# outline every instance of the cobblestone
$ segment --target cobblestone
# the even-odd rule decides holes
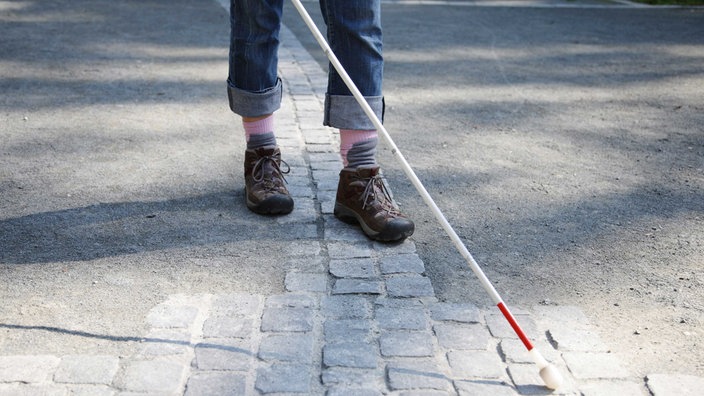
[[[433,346],[431,334],[424,332],[417,332],[393,331],[383,333],[380,337],[381,354],[386,357],[426,357],[433,356]]]
[[[454,378],[461,379],[484,378],[498,379],[506,376],[506,366],[499,356],[495,351],[450,351],[447,355],[450,367]]]
[[[63,356],[54,377],[54,381],[60,383],[89,384],[99,384],[110,385],[119,368],[119,358],[112,356],[73,355]]]
[[[275,363],[268,367],[260,368],[257,372],[257,376],[255,385],[256,389],[265,394],[272,393],[282,393],[286,392],[295,393],[307,393],[310,391],[311,371],[311,367],[306,365],[298,364]]]
[[[330,273],[334,276],[340,278],[375,278],[377,275],[374,262],[371,258],[352,258],[354,259],[336,260],[331,260],[329,265],[330,267]]]
[[[180,391],[186,372],[186,367],[178,362],[166,359],[155,359],[144,361],[131,361],[126,367],[123,381],[125,390],[137,392],[153,392],[176,393]]]
[[[266,336],[261,340],[258,355],[260,359],[269,361],[273,360],[294,362],[312,364],[313,350],[313,336],[309,333],[285,333],[283,334],[274,334]]]
[[[437,321],[451,321],[465,323],[480,323],[482,317],[478,308],[471,304],[449,303],[435,303],[430,308],[431,318]]]
[[[192,375],[189,379],[186,387],[185,396],[234,395],[244,395],[246,392],[246,376],[240,373],[226,372],[199,372]]]
[[[50,378],[60,363],[60,358],[49,355],[35,355],[33,356],[0,356],[0,383],[7,382],[43,383]]]
[[[401,275],[391,276],[386,279],[386,286],[388,295],[394,297],[417,297],[434,296],[434,291],[430,282],[429,278],[414,274],[410,275]]]
[[[433,389],[447,391],[451,391],[451,382],[433,360],[418,360],[411,362],[393,362],[388,364],[387,373],[390,388],[394,390],[425,389]]]
[[[383,293],[383,285],[381,281],[360,279],[339,279],[335,281],[332,293],[335,294],[371,294],[378,295]]]
[[[487,329],[481,325],[477,324],[460,324],[449,323],[445,324],[438,324],[434,325],[434,331],[437,336],[438,342],[441,346],[448,349],[465,350],[486,350],[490,339],[490,335]]]
[[[377,349],[374,345],[367,343],[345,342],[346,343],[329,344],[324,346],[323,351],[323,362],[328,367],[342,366],[343,367],[366,368],[377,368],[378,353]]]

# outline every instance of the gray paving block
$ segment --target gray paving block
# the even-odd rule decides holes
[[[653,396],[664,396],[668,395],[689,396],[701,395],[704,388],[704,377],[680,374],[648,374],[646,378],[647,387],[652,392]]]
[[[409,362],[392,362],[387,365],[387,375],[389,387],[393,390],[426,389],[433,389],[447,391],[451,390],[451,382],[443,373],[434,360],[426,359]]]
[[[131,361],[126,365],[123,380],[125,390],[139,392],[154,392],[175,393],[180,390],[185,379],[187,368],[185,364],[167,359],[153,359],[155,360],[137,361]]]
[[[382,274],[407,273],[414,273],[421,274],[425,272],[425,267],[423,262],[417,254],[401,254],[397,255],[387,256],[380,259],[380,268]]]
[[[356,387],[332,387],[327,391],[326,396],[382,396],[382,394],[379,390],[370,387],[366,388]]]
[[[447,355],[453,378],[458,379],[488,378],[495,379],[503,378],[507,376],[505,365],[496,351],[482,351],[471,350],[467,351],[450,351]]]
[[[369,294],[378,295],[383,293],[383,285],[380,280],[362,279],[341,278],[336,280],[333,287],[332,294],[336,295],[345,294]]]
[[[313,337],[311,333],[286,333],[284,334],[273,334],[264,336],[261,341],[258,354],[260,359],[269,361],[273,360],[295,362],[312,364],[313,352]]]
[[[428,357],[433,355],[433,341],[432,336],[429,332],[407,331],[391,331],[382,333],[379,340],[381,353],[383,357]]]
[[[248,338],[252,335],[254,324],[254,320],[251,318],[224,316],[212,316],[204,322],[203,329],[203,338]]]
[[[329,272],[334,276],[340,278],[374,278],[378,275],[376,269],[375,263],[372,259],[367,257],[368,258],[354,258],[339,260],[341,259],[331,259],[329,265]]]
[[[227,338],[221,339],[208,339],[196,345],[195,350],[195,367],[201,370],[229,370],[248,371],[253,363],[253,358],[254,354],[252,348],[251,341],[247,339]]]
[[[442,321],[451,321],[465,323],[482,323],[482,316],[479,308],[472,304],[462,303],[439,302],[434,304],[430,305],[430,315],[433,320]]]
[[[209,396],[213,395],[230,396],[237,396],[246,394],[246,376],[240,373],[227,372],[197,372],[191,375],[187,383],[184,396]]]
[[[324,324],[324,339],[325,343],[356,342],[369,342],[371,335],[371,323],[369,320],[351,319],[335,320],[327,319]]]
[[[268,367],[262,367],[257,370],[255,384],[255,388],[264,394],[273,393],[309,393],[311,379],[315,376],[312,372],[312,367],[308,365],[284,363],[275,363]]]
[[[388,330],[426,330],[429,326],[427,316],[423,308],[401,308],[377,306],[375,313],[375,317],[380,328]]]
[[[54,381],[60,383],[89,384],[102,384],[107,385],[111,384],[119,368],[119,358],[115,356],[101,355],[69,355],[63,356],[54,376]]]
[[[322,311],[323,315],[327,318],[334,319],[358,319],[370,317],[370,305],[368,301],[362,297],[350,295],[339,295],[337,296],[324,296],[321,301]]]
[[[328,244],[328,252],[331,259],[365,258],[371,257],[373,255],[368,243],[358,243],[336,242],[332,242]],[[339,222],[339,220],[332,218],[332,220]],[[326,217],[326,221],[331,217]]]
[[[517,396],[518,392],[506,382],[495,380],[476,380],[466,381],[455,381],[454,383],[459,395],[460,396],[477,396],[481,395],[502,396]]]
[[[308,294],[286,293],[279,295],[274,295],[267,298],[265,306],[271,308],[312,308],[316,306],[316,299]]]
[[[607,353],[575,352],[565,352],[562,356],[575,378],[580,379],[608,379],[625,378],[630,375],[623,367],[615,355]]]
[[[276,332],[300,332],[311,331],[313,328],[313,322],[314,310],[307,308],[265,308],[261,322],[261,331],[267,332],[271,331]]]
[[[343,367],[329,367],[323,369],[321,378],[324,385],[329,386],[333,385],[354,386],[358,387],[367,386],[372,383],[377,383],[383,379],[383,373],[378,369],[370,369]]]
[[[11,355],[9,356],[0,356],[0,383],[5,382],[13,382],[36,383],[43,382],[52,377],[60,362],[58,357],[50,355]]]
[[[326,367],[343,367],[366,368],[376,368],[379,360],[379,354],[377,346],[371,343],[359,343],[345,342],[347,343],[328,344],[323,347],[323,362]]]
[[[37,395],[46,396],[67,396],[70,390],[63,384],[58,385],[56,384],[32,384],[18,383],[6,384],[0,383],[0,396],[39,396]]]
[[[287,272],[285,279],[285,284],[286,290],[294,292],[298,291],[317,292],[325,292],[327,289],[327,275],[322,273],[313,273]]]
[[[438,342],[441,347],[449,349],[464,350],[486,350],[490,337],[488,330],[483,326],[479,324],[466,324],[440,323],[433,326],[434,331],[437,336]]]
[[[429,278],[416,274],[411,274],[407,275],[395,275],[387,277],[386,282],[387,294],[392,297],[400,297],[404,298],[409,297],[419,297],[434,296],[434,290]]]

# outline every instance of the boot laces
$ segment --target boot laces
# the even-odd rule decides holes
[[[275,158],[274,156],[267,155],[259,158],[255,163],[252,172],[253,180],[258,183],[263,182],[264,187],[271,190],[276,188],[278,183],[274,183],[274,177],[279,176],[284,182],[288,183],[284,176],[286,174],[290,174],[290,166],[284,160]],[[265,174],[264,170],[265,164],[272,166],[273,170],[271,177],[265,178]],[[285,165],[286,169],[285,171],[281,169],[280,164]]]
[[[363,210],[368,206],[377,203],[381,210],[384,210],[392,216],[397,216],[401,214],[399,210],[394,206],[390,193],[387,188],[380,175],[375,175],[370,178],[365,187],[362,197],[363,204],[361,209]]]

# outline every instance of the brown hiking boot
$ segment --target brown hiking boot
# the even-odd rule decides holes
[[[400,212],[392,200],[379,174],[379,166],[373,167],[346,168],[341,171],[334,210],[334,214],[338,219],[350,223],[359,223],[365,234],[372,239],[385,242],[400,241],[413,234],[414,230],[414,223]]]
[[[260,148],[246,150],[244,166],[245,170],[245,194],[247,207],[254,212],[260,214],[289,214],[293,209],[294,203],[285,185],[284,174],[288,174],[290,170],[286,162],[281,160],[281,154],[279,148],[274,146],[268,146]],[[286,165],[286,172],[280,169],[281,164]]]

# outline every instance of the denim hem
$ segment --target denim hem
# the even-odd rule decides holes
[[[228,96],[230,108],[234,113],[244,117],[257,117],[274,113],[281,105],[283,91],[281,79],[278,79],[275,86],[261,92],[252,92],[243,90],[235,87],[228,80]]]
[[[377,129],[353,96],[334,95],[326,94],[325,103],[324,125],[340,129],[373,130]],[[364,97],[378,118],[383,122],[384,106],[384,101],[383,96],[375,96],[371,97]]]

